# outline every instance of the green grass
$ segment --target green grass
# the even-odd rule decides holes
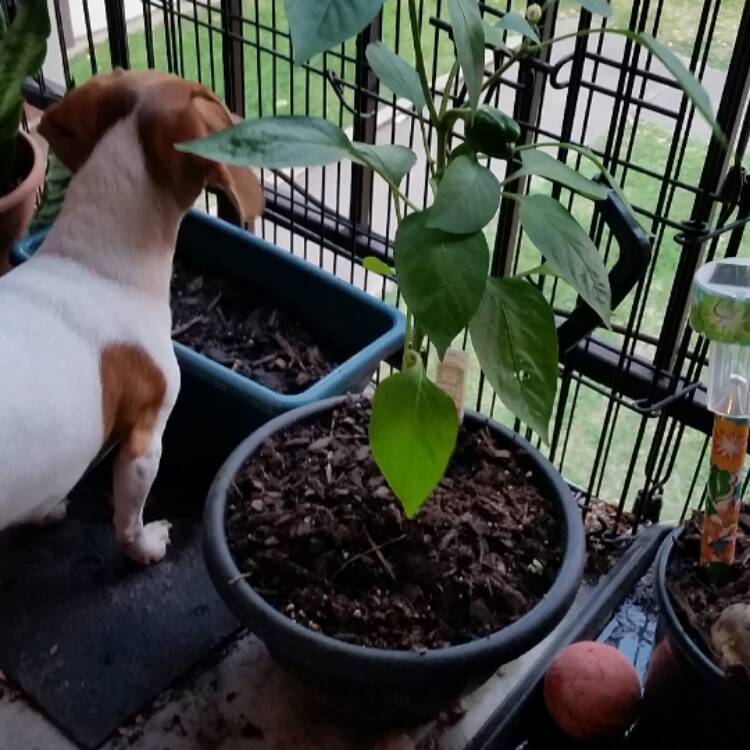
[[[687,57],[691,56],[699,28],[708,28],[710,18],[703,24],[701,15],[704,3],[699,0],[667,0],[663,3],[651,3],[644,28],[652,34],[658,11],[659,21],[656,36],[669,45],[674,51]],[[708,58],[708,65],[721,69],[727,69],[737,35],[737,28],[745,0],[721,0]],[[634,3],[630,0],[610,0],[613,10],[613,15],[609,25],[624,28],[632,26],[639,29],[640,17],[632,19]],[[574,7],[565,7],[562,12],[566,17],[575,17],[579,11]]]
[[[356,70],[352,61],[356,53],[355,42],[351,41],[333,52],[315,57],[304,67],[295,67],[289,61],[290,45],[286,35],[288,26],[281,1],[245,2],[244,63],[246,113],[248,117],[276,114],[307,114],[326,117],[346,128],[352,124],[352,115],[340,103],[332,86],[325,77],[325,71],[330,70],[345,81],[354,82]],[[172,68],[185,78],[202,81],[224,96],[221,25],[219,10],[194,10],[186,1],[182,6],[183,18],[177,28],[180,42],[172,60]],[[129,35],[130,67],[138,69],[152,66],[162,70],[169,70],[167,36],[158,16],[153,14],[153,59],[149,60],[145,30],[134,30]],[[412,63],[414,58],[407,13],[402,11],[398,24],[396,20],[396,0],[386,0],[383,13],[383,42]],[[435,32],[427,26],[427,18],[435,13],[436,0],[424,0],[425,31],[421,40],[426,60],[431,61],[435,53]],[[71,59],[71,73],[77,86],[92,76],[92,66],[88,50]],[[444,33],[439,35],[437,74],[447,73],[453,56],[452,46]],[[94,56],[100,72],[110,70],[107,42],[96,45]],[[354,103],[351,88],[343,87],[343,97],[350,108]],[[380,93],[386,97],[390,94],[384,90]]]

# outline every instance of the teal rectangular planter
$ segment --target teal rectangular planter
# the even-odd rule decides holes
[[[177,253],[190,257],[207,268],[262,289],[281,305],[299,313],[310,326],[339,347],[355,353],[326,376],[302,392],[293,395],[277,393],[175,341],[174,345],[182,376],[181,395],[167,431],[184,443],[187,434],[200,444],[200,461],[212,456],[211,464],[222,461],[228,451],[257,427],[274,417],[292,409],[348,392],[360,391],[368,382],[380,363],[401,350],[405,326],[404,316],[394,308],[327,272],[231,224],[193,210],[184,219],[178,236]],[[47,236],[44,229],[16,243],[11,252],[11,261],[16,265],[30,258]]]

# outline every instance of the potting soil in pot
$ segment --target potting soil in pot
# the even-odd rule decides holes
[[[668,576],[668,587],[677,612],[684,626],[696,636],[706,652],[722,667],[722,656],[717,652],[712,632],[714,625],[726,610],[733,605],[750,605],[750,506],[744,504],[740,518],[736,548],[736,561],[726,574],[720,576],[712,575],[699,565],[700,548],[703,524],[703,512],[696,512],[686,525],[675,546]],[[738,670],[732,675],[747,682],[750,676],[745,670]]]
[[[325,342],[292,312],[282,308],[263,290],[207,270],[189,260],[178,256],[175,260],[171,291],[171,302],[173,314],[173,338],[194,350],[276,392],[288,394],[299,393],[328,374],[350,355]]]
[[[269,439],[236,477],[236,490],[228,508],[227,527],[232,555],[252,586],[282,612],[305,626],[346,641],[374,647],[410,650],[446,647],[477,639],[520,618],[547,593],[560,567],[562,530],[553,508],[536,485],[524,454],[499,447],[487,429],[462,429],[446,478],[412,521],[408,519],[374,463],[368,445],[369,402],[354,399],[342,407],[295,426]]]

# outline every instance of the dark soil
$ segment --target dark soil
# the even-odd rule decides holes
[[[301,322],[298,314],[282,308],[262,290],[207,271],[187,259],[176,257],[174,265],[171,294],[173,317],[173,338],[194,350],[276,392],[288,394],[299,393],[327,375],[350,355],[323,341],[320,335]]]
[[[731,605],[750,601],[750,505],[743,505],[736,547],[736,559],[734,565],[721,577],[708,573],[699,565],[700,547],[703,523],[703,512],[696,512],[686,525],[675,546],[669,571],[668,586],[677,612],[684,625],[696,636],[706,652],[716,658],[711,645],[711,628],[724,610]]]
[[[368,443],[369,403],[353,399],[350,403],[311,422],[299,424],[269,440],[239,474],[226,521],[232,554],[253,587],[276,607],[304,626],[349,642],[388,649],[421,650],[465,643],[510,624],[525,613],[547,593],[560,567],[561,529],[553,508],[535,484],[526,455],[500,448],[487,430],[463,428],[445,479],[413,520],[409,521],[371,458]]]

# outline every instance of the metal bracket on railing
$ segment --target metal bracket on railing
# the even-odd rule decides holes
[[[649,237],[637,222],[621,197],[615,191],[611,191],[607,199],[595,204],[603,219],[619,247],[619,257],[609,274],[612,299],[612,310],[616,309],[629,293],[643,277],[651,260],[651,243]],[[588,305],[580,299],[570,315],[558,328],[559,349],[562,354],[570,351],[595,329],[600,325],[601,321],[597,313]],[[598,178],[599,182],[605,183],[604,178]]]

